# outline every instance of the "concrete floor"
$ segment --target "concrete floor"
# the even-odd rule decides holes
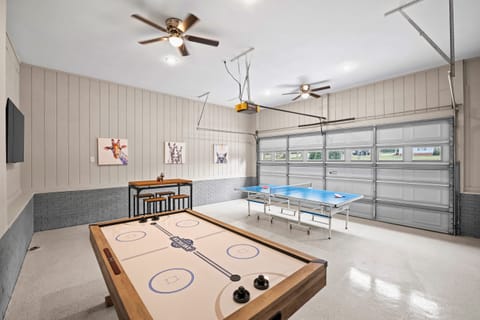
[[[237,200],[199,207],[195,209],[231,224],[329,261],[326,286],[290,319],[463,319],[480,319],[480,271],[480,239],[456,237],[360,219],[351,218],[348,232],[343,227],[343,216],[336,216],[333,223],[332,239],[328,241],[326,228],[314,229],[309,236],[305,231],[287,229],[287,223],[276,219],[272,225],[266,220],[257,221],[256,216],[246,217],[247,207],[245,200]],[[30,319],[116,319],[114,308],[105,308],[103,303],[107,290],[89,242],[89,235],[87,225],[34,233],[31,245],[41,247],[27,254],[11,301],[6,314],[6,320]],[[261,207],[252,207],[260,212]]]

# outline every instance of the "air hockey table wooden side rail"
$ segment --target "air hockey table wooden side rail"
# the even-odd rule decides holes
[[[202,220],[209,222],[222,228],[279,252],[283,255],[295,258],[305,263],[301,268],[240,308],[225,318],[230,320],[259,319],[287,319],[326,285],[326,274],[327,262],[274,242],[189,209],[146,215],[147,219],[158,216],[174,215],[178,213],[186,212]],[[139,295],[101,229],[108,226],[140,220],[141,217],[114,220],[90,225],[90,240],[110,295],[106,300],[110,298],[120,319],[154,319]],[[203,318],[199,314],[199,319]]]

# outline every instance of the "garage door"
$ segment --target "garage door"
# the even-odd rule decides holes
[[[261,184],[287,184],[312,183],[315,188],[363,194],[365,198],[353,204],[351,214],[365,218],[377,220],[447,233],[453,233],[453,162],[452,158],[453,142],[452,120],[448,119],[346,130],[330,131],[323,135],[319,134],[297,135],[260,139],[258,156],[259,180]]]

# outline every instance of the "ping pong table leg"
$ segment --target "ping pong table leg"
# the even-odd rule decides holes
[[[332,211],[330,211],[330,213],[328,217],[329,229],[329,236],[328,238],[330,241],[331,237],[331,225],[332,215]]]
[[[346,215],[345,228],[347,231],[348,227],[349,215],[350,211],[350,207],[348,206],[346,209]]]
[[[247,200],[248,206],[248,216],[250,216],[250,202],[251,201]]]

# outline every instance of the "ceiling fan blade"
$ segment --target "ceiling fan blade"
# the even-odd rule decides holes
[[[178,48],[182,56],[188,56],[189,54],[189,53],[185,45],[186,44],[183,44],[179,47]]]
[[[185,35],[184,38],[190,41],[199,43],[212,46],[216,46],[215,47],[219,45],[219,41],[203,38],[189,35]]]
[[[317,94],[310,92],[309,95],[315,98],[320,98],[321,96]]]
[[[328,82],[331,80],[321,80],[323,81],[319,81],[310,83],[311,86],[313,86]]]
[[[279,88],[297,88],[300,86],[297,84],[280,84],[276,86]]]
[[[296,96],[296,97],[291,100],[294,101],[300,98],[302,96],[300,95]]]
[[[321,87],[309,90],[312,91],[317,91],[324,90],[332,88],[328,85],[328,86]]]
[[[164,37],[160,37],[147,40],[139,41],[138,42],[138,43],[143,45],[152,43],[157,42],[165,41],[168,40],[169,36],[162,36]]]
[[[299,94],[299,92],[297,91],[295,92],[284,93],[281,95],[288,95],[295,94]]]
[[[132,14],[131,17],[135,18],[153,27],[166,33],[168,33],[166,29],[163,27],[141,16],[137,14]]]
[[[183,32],[185,32],[195,24],[199,19],[199,18],[192,14],[189,14],[182,22],[178,27]]]

